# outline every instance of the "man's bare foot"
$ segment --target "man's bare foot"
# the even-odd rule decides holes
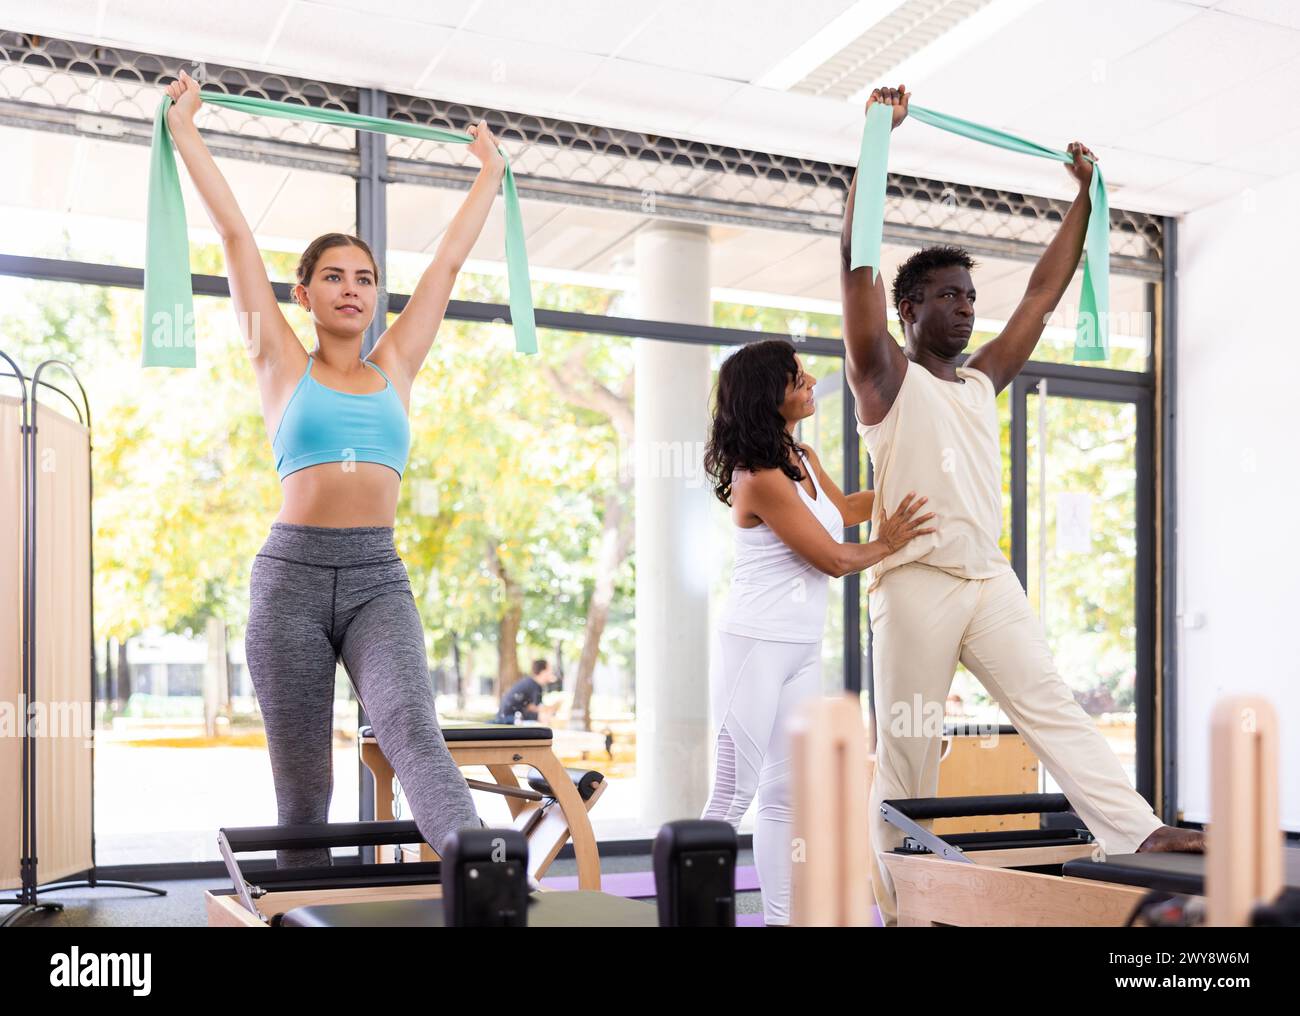
[[[1205,834],[1199,830],[1180,828],[1163,825],[1151,833],[1138,848],[1138,852],[1180,852],[1205,853]]]

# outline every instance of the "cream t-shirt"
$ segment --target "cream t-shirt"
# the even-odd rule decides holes
[[[891,517],[910,491],[930,499],[918,514],[934,511],[936,533],[915,538],[868,570],[868,593],[890,569],[909,562],[920,562],[965,579],[986,579],[1012,570],[998,546],[1002,523],[1001,461],[996,393],[989,377],[978,370],[957,367],[958,382],[943,381],[909,359],[905,377],[892,407],[881,422],[870,427],[858,420],[858,430],[872,458],[876,495],[872,515],[873,533],[886,507]]]

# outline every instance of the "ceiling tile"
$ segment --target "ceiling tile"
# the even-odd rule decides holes
[[[1300,103],[1280,101],[1281,97],[1300,95],[1300,61],[1300,57],[1264,72],[1234,78],[1231,88],[1219,91],[1175,116],[1147,128],[1143,133],[1142,149],[1192,163],[1216,161],[1221,155],[1261,146],[1276,137],[1300,126]],[[1300,50],[1300,33],[1296,33],[1296,47]]]
[[[315,8],[334,8],[346,15],[355,13],[387,19],[392,19],[452,27],[459,26],[465,15],[475,8],[477,0],[437,0],[436,4],[425,0],[302,0]],[[317,16],[327,16],[328,12],[321,11]]]
[[[609,61],[602,64],[569,101],[571,109],[582,109],[582,115],[592,122],[660,133],[678,132],[710,112],[739,89],[736,83],[700,74],[620,61]]]
[[[168,0],[109,0],[104,10],[102,33],[105,40],[133,49],[184,58],[218,60],[221,53],[243,52],[243,63],[260,58],[264,42],[271,34],[290,0],[227,0],[211,5],[187,5],[178,23],[178,6]],[[49,5],[56,10],[63,6],[60,2]],[[94,29],[88,24],[81,26],[83,31]]]
[[[1292,0],[1219,0],[1214,6],[1217,11],[1294,29],[1300,30],[1300,6]]]
[[[741,82],[753,81],[851,5],[843,0],[801,0],[797,4],[784,0],[748,0],[741,9],[729,3],[701,3],[696,0],[675,0],[662,6],[657,15],[620,51],[619,59],[692,72],[707,72],[710,76]]]
[[[1082,88],[1049,96],[1037,107],[1024,110],[1025,119],[1041,125],[1049,120],[1066,125],[1073,136],[1090,139],[1089,145],[1118,145],[1143,150],[1150,129],[1170,118],[1211,101],[1228,83],[1256,75],[1291,61],[1297,55],[1300,37],[1265,25],[1205,11],[1122,58],[1105,64],[1095,88]]]
[[[556,60],[555,53],[531,44],[461,33],[443,54],[431,72],[421,80],[419,94],[499,109],[546,115],[572,115],[573,105],[568,99],[569,94],[602,66],[602,57],[578,53],[565,53],[563,60]]]
[[[1195,170],[1162,186],[1159,191],[1161,198],[1168,204],[1189,211],[1241,195],[1247,191],[1256,190],[1268,182],[1268,176],[1210,166]],[[1243,196],[1243,202],[1248,201],[1248,196]]]
[[[555,64],[554,54],[573,52],[606,57],[624,44],[637,27],[646,21],[663,2],[613,4],[599,0],[565,0],[564,4],[546,3],[521,3],[516,0],[482,0],[463,27],[467,33],[526,44],[540,51],[538,56]]]
[[[1245,146],[1216,163],[1220,168],[1271,175],[1276,175],[1279,170],[1300,166],[1300,127],[1263,139],[1252,145]]]
[[[357,85],[411,88],[434,56],[452,37],[452,30],[438,25],[406,21],[370,14],[333,17],[294,17],[277,36],[267,58],[269,64],[302,74]],[[300,3],[294,11],[313,9],[313,5]]]

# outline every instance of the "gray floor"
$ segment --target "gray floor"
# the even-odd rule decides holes
[[[226,881],[186,880],[147,883],[168,893],[165,897],[118,888],[74,889],[51,893],[41,900],[62,903],[64,910],[57,912],[44,912],[28,915],[19,926],[26,927],[200,927],[206,925],[203,891],[215,887],[228,888]],[[628,855],[602,858],[602,871],[607,873],[651,870],[650,855]],[[756,891],[737,894],[737,913],[761,913],[760,897]],[[548,874],[557,876],[576,875],[576,865],[571,859],[554,862]],[[753,865],[751,851],[740,851],[738,865]],[[10,906],[0,906],[0,919],[12,911]]]

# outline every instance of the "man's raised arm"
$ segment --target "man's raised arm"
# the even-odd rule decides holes
[[[841,238],[841,277],[844,340],[846,349],[846,378],[858,403],[858,415],[864,423],[877,423],[887,414],[900,388],[906,369],[906,359],[887,327],[887,298],[879,265],[851,268],[852,226],[856,195],[857,174],[855,170],[846,202]],[[867,101],[867,110],[875,101],[892,107],[891,131],[906,117],[909,95],[901,85],[897,88],[875,89]]]
[[[975,352],[966,365],[987,374],[998,392],[1010,384],[1032,354],[1046,325],[1046,321],[1058,304],[1078,266],[1084,246],[1091,209],[1089,190],[1095,156],[1079,142],[1072,142],[1068,149],[1074,160],[1066,169],[1078,181],[1079,191],[1054,238],[1032,272],[1024,296],[999,336]]]

